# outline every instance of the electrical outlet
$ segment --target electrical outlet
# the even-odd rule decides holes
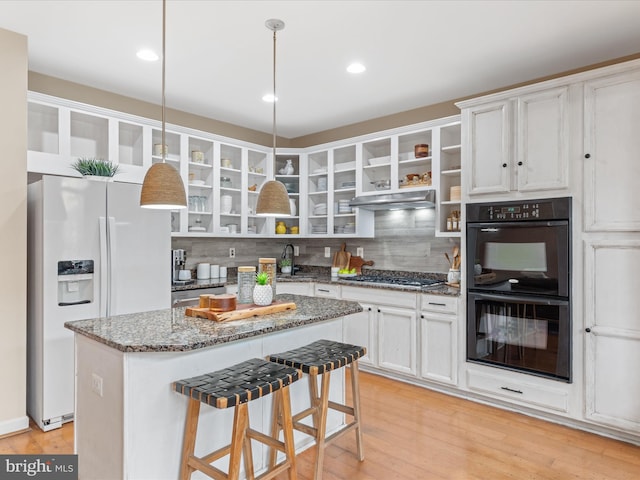
[[[236,251],[234,247],[231,247],[229,250],[229,258],[235,258],[236,254]]]
[[[324,257],[326,258],[330,258],[331,252],[331,248],[329,247],[325,247]]]
[[[363,247],[357,247],[356,254],[356,256],[363,258],[364,256],[364,251]]]
[[[92,391],[101,397],[103,396],[103,378],[98,375],[94,373],[92,375],[92,382],[91,387]]]
[[[295,245],[294,246],[294,256],[299,256],[299,246]]]

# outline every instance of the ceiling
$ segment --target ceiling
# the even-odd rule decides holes
[[[263,23],[270,18],[281,18],[287,25],[277,36],[277,133],[287,139],[463,97],[640,52],[640,1],[524,1],[223,1],[167,0],[166,101],[168,107],[270,133],[273,107],[260,99],[272,89],[272,34]],[[158,104],[161,97],[161,62],[149,63],[136,59],[136,50],[147,46],[161,52],[162,1],[158,0],[109,0],[73,1],[1,0],[0,5],[0,27],[29,36],[29,70]],[[345,72],[346,65],[355,59],[365,63],[367,72],[355,76]]]

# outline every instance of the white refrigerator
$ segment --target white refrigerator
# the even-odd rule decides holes
[[[44,175],[43,179],[28,186],[28,237],[27,410],[31,418],[45,431],[60,427],[64,422],[74,419],[74,333],[64,327],[64,322],[169,308],[171,291],[171,247],[170,212],[139,207],[140,185]]]

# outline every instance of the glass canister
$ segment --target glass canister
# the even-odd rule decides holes
[[[253,289],[255,285],[256,267],[254,266],[239,266],[237,275],[238,279],[238,294],[237,301],[241,304],[248,304],[253,303]]]
[[[276,294],[276,258],[259,258],[259,272],[267,272],[269,275],[269,284],[271,285],[273,292],[273,297],[275,300]]]
[[[232,181],[230,177],[221,177],[220,180],[220,186],[224,188],[232,188]]]

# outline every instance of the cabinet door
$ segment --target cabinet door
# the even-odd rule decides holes
[[[345,317],[343,324],[343,337],[345,343],[362,346],[366,346],[367,354],[359,360],[361,364],[376,366],[377,357],[374,327],[374,321],[376,308],[368,304],[361,304],[364,311]]]
[[[637,405],[640,394],[640,378],[636,368],[640,363],[640,299],[637,293],[637,273],[640,269],[640,239],[586,241],[585,248],[585,326],[590,332],[585,333],[586,411],[587,418],[598,423],[634,432],[640,431],[640,410]]]
[[[378,306],[376,314],[378,339],[378,364],[380,368],[405,374],[416,375],[416,342],[416,311],[407,309],[382,306]]]
[[[456,315],[447,315],[424,312],[421,316],[421,377],[450,384],[457,384],[456,339]]]
[[[464,163],[463,171],[467,169],[467,191],[469,195],[493,193],[504,193],[510,191],[510,179],[511,175],[510,154],[511,150],[510,105],[509,100],[476,107],[469,108],[463,112],[463,128],[467,128],[465,139],[465,148],[463,149]]]
[[[640,136],[637,129],[640,124],[640,71],[614,75],[585,83],[585,116],[584,181],[585,231],[640,231],[640,196],[637,192],[638,180],[640,176],[640,163],[637,157],[640,150]]]
[[[568,87],[562,87],[522,96],[517,99],[517,136],[516,167],[518,187],[518,191],[532,191],[554,189],[563,189],[568,187],[568,142],[569,128]]]

